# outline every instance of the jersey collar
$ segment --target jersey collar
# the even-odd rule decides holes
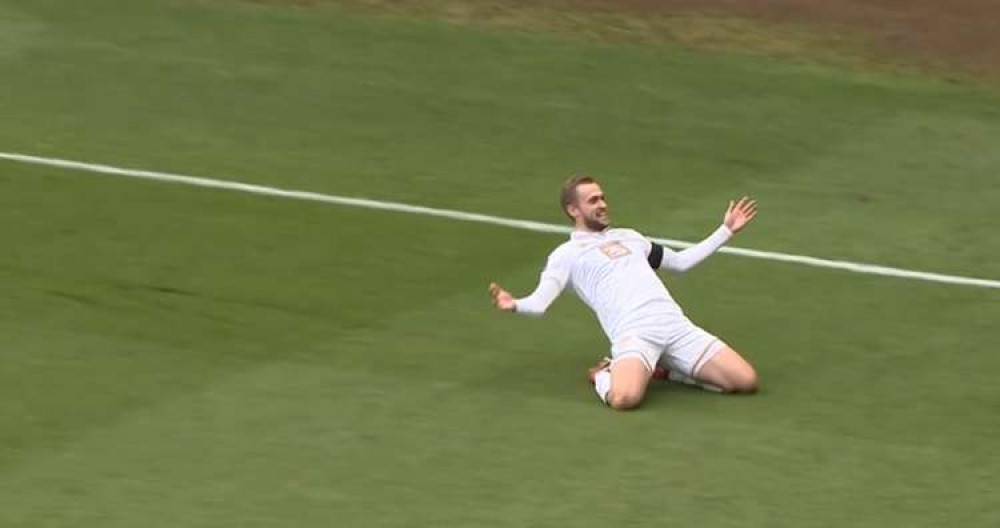
[[[594,232],[578,230],[574,230],[571,234],[571,240],[582,240],[602,237],[608,233],[612,229],[609,227],[600,232]]]

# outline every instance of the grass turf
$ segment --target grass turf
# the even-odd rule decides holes
[[[556,237],[418,217],[267,199],[2,163],[0,167],[0,229],[9,255],[0,265],[4,288],[0,389],[0,524],[7,526],[589,526],[705,523],[714,526],[883,526],[996,525],[996,480],[997,357],[990,350],[1000,309],[993,291],[875,278],[720,256],[693,275],[668,282],[694,319],[744,351],[761,370],[765,391],[753,398],[728,398],[659,385],[642,411],[622,416],[598,406],[581,373],[606,348],[595,321],[575,300],[562,299],[544,322],[497,316],[484,298],[489,279],[526,292]],[[306,10],[184,0],[163,2],[0,1],[1,149],[208,175],[231,175],[246,181],[556,221],[555,189],[563,175],[582,168],[603,177],[619,222],[653,234],[693,239],[712,230],[728,197],[747,191],[762,200],[763,214],[736,244],[993,278],[999,248],[986,219],[998,199],[1000,111],[994,95],[920,79],[868,75],[732,55],[702,54],[665,47],[599,44],[406,20],[376,20],[331,8]]]

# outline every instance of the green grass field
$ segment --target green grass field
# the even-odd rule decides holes
[[[485,285],[496,279],[520,294],[531,290],[547,253],[562,237],[476,224],[154,183],[0,161],[0,292],[0,527],[499,527],[724,526],[989,527],[1000,525],[998,329],[1000,291],[853,274],[722,255],[686,277],[666,281],[693,319],[740,349],[759,369],[764,390],[753,398],[727,397],[659,384],[638,413],[615,413],[600,405],[582,375],[608,347],[592,315],[569,294],[542,321],[500,316],[489,305]],[[674,47],[587,42],[573,38],[365,15],[332,7],[300,8],[205,0],[0,0],[0,151],[36,154],[555,222],[559,182],[582,169],[602,177],[618,222],[657,236],[696,240],[718,225],[727,199],[747,193],[762,203],[760,219],[733,245],[1000,279],[995,218],[1000,196],[1000,99],[987,89]]]

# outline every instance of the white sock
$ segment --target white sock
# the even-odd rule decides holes
[[[721,388],[715,385],[703,382],[700,381],[694,378],[672,370],[669,371],[668,380],[674,382],[697,386],[703,389],[714,392],[723,392]]]
[[[609,369],[603,369],[595,375],[594,386],[599,398],[605,403],[607,403],[607,397],[611,387],[611,375]]]

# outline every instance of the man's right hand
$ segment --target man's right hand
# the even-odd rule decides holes
[[[503,311],[514,312],[516,307],[515,301],[512,295],[497,284],[495,283],[491,283],[489,289],[493,304],[498,309]]]

